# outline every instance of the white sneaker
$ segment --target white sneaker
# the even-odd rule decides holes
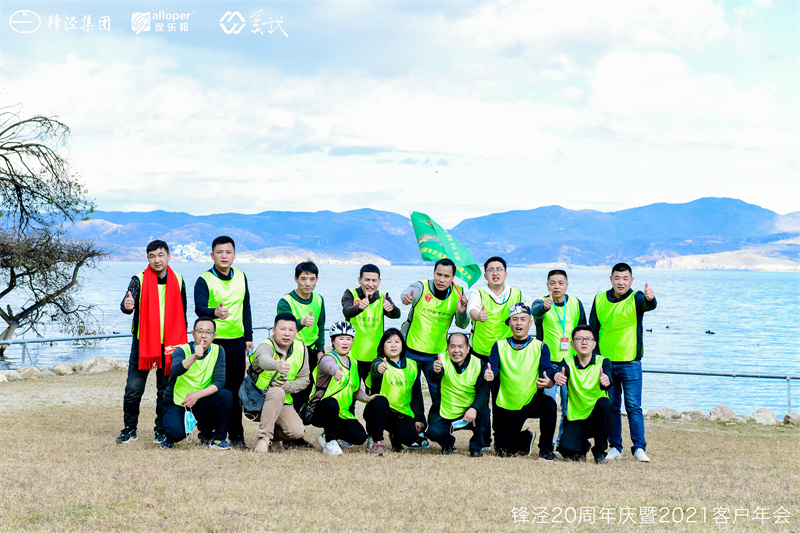
[[[367,439],[367,444],[366,442],[367,450],[371,452],[373,448],[374,442],[373,438],[370,435]]]
[[[642,462],[650,462],[650,460],[643,449],[642,448],[638,448],[634,453],[634,457],[637,461]]]
[[[326,434],[322,433],[316,437],[316,442],[324,449],[326,445],[325,435]]]
[[[621,460],[621,454],[619,450],[615,448],[611,447],[609,451],[606,456],[607,461],[617,460]]]
[[[333,440],[326,443],[323,449],[323,455],[330,455],[334,456],[343,454],[342,450],[337,441]]]

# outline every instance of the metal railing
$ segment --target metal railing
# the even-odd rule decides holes
[[[787,385],[787,413],[791,413],[791,380],[800,380],[800,375],[755,373],[721,372],[698,371],[684,370],[650,369],[643,368],[642,373],[649,373],[675,375],[687,375],[713,377],[748,378],[761,379],[785,380]],[[26,355],[31,364],[35,363],[27,351],[27,344],[33,344],[52,343],[70,341],[79,341],[122,338],[130,338],[133,334],[116,334],[94,335],[50,338],[9,340],[0,341],[0,345],[22,345],[22,355],[21,364],[24,364]],[[253,330],[266,330],[269,338],[273,327],[269,326],[253,327]]]

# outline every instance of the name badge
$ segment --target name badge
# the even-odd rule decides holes
[[[560,340],[560,350],[563,351],[568,351],[569,349],[569,342],[568,338],[564,337],[563,336]]]

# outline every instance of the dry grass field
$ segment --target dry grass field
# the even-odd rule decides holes
[[[466,433],[459,436],[459,455],[442,457],[436,444],[429,450],[374,457],[362,447],[350,449],[341,457],[324,457],[319,450],[260,455],[236,451],[220,452],[181,442],[174,450],[161,450],[151,441],[155,382],[149,383],[140,419],[139,442],[117,446],[114,441],[122,427],[122,397],[126,372],[118,370],[103,374],[0,384],[0,530],[5,531],[455,531],[800,531],[800,429],[787,427],[765,428],[750,424],[725,425],[714,422],[647,422],[649,464],[639,464],[626,452],[623,460],[605,465],[562,462],[548,463],[529,457],[501,459],[490,454],[478,459],[468,458]],[[248,443],[255,444],[255,423],[245,423]],[[581,508],[594,509],[594,520],[578,520]],[[319,430],[308,427],[306,437],[312,442]],[[533,523],[536,511],[544,510],[543,523]],[[715,523],[728,508],[728,525]],[[654,523],[646,523],[649,508],[655,508]],[[780,509],[789,512],[781,524]]]

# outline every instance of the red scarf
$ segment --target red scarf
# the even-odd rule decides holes
[[[149,265],[143,274],[143,281],[141,289],[139,316],[139,370],[149,370],[155,368],[163,368],[165,375],[169,375],[171,370],[171,356],[175,348],[187,343],[187,327],[180,286],[177,277],[171,267],[167,266],[165,296],[164,331],[164,356],[162,360],[161,341],[160,306],[157,275]]]

